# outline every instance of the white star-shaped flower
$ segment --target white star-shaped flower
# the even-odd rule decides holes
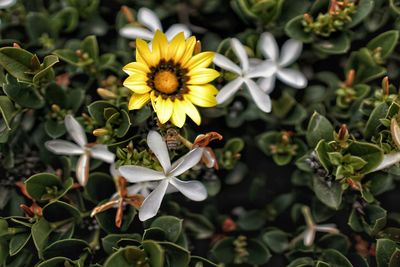
[[[119,30],[120,35],[128,39],[133,39],[139,38],[150,41],[152,40],[157,30],[163,31],[160,19],[157,16],[153,11],[147,8],[140,8],[137,15],[137,19],[140,24],[146,27],[146,28],[129,25],[123,27]],[[187,26],[183,24],[173,24],[165,33],[166,37],[170,42],[177,33],[183,32],[186,39],[191,36],[191,32]]]
[[[127,187],[127,195],[134,195],[139,194],[145,197],[149,195],[151,191],[152,190],[157,186],[157,182],[151,182],[145,181],[147,182],[139,182],[134,184]],[[115,178],[119,177],[119,176],[123,177],[123,176],[115,166],[113,163],[110,167],[110,174]],[[117,197],[118,193],[116,193],[110,198],[112,199]]]
[[[225,56],[215,53],[213,63],[221,68],[234,73],[238,75],[235,79],[226,84],[219,92],[216,97],[218,103],[220,104],[231,98],[240,88],[244,84],[247,88],[255,103],[263,112],[271,112],[271,100],[268,94],[265,93],[253,79],[262,77],[266,77],[273,74],[274,70],[274,66],[273,62],[265,61],[262,62],[253,67],[250,66],[248,57],[244,47],[238,39],[232,38],[230,43],[233,51],[239,60],[240,64],[240,67]]]
[[[198,181],[185,181],[175,178],[195,166],[200,160],[203,154],[203,148],[197,148],[193,149],[172,164],[171,164],[166,143],[163,140],[160,134],[154,131],[150,131],[147,137],[147,143],[149,147],[155,155],[163,168],[163,171],[159,171],[139,166],[129,165],[121,166],[119,170],[126,180],[132,183],[155,181],[159,182],[158,186],[146,197],[139,211],[139,219],[142,221],[148,220],[156,215],[160,207],[163,198],[170,184],[188,198],[195,201],[201,201],[207,198],[207,191],[204,185]]]
[[[5,9],[10,7],[16,4],[17,0],[0,0],[0,9]]]
[[[76,176],[79,183],[83,186],[85,186],[87,182],[89,174],[89,168],[90,158],[94,158],[108,163],[113,163],[114,161],[115,155],[108,150],[106,145],[100,144],[94,144],[92,143],[88,144],[86,135],[83,128],[75,118],[71,115],[67,115],[65,118],[65,125],[66,129],[70,136],[75,142],[75,143],[59,139],[47,141],[45,145],[47,149],[55,154],[60,155],[80,155],[79,159],[76,165]]]
[[[284,83],[294,88],[300,89],[306,87],[308,82],[305,76],[300,71],[286,67],[290,65],[296,61],[300,55],[302,50],[302,43],[293,39],[288,40],[283,44],[281,53],[279,56],[279,51],[277,43],[273,35],[265,31],[261,36],[258,46],[259,49],[266,59],[267,62],[271,62],[274,66],[267,73],[265,77],[259,79],[258,83],[260,87],[264,92],[269,93],[274,89],[276,79],[278,79]],[[256,67],[264,62],[258,59],[252,59],[252,63],[256,63]],[[271,70],[273,71],[271,75]]]

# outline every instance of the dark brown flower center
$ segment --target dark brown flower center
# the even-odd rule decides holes
[[[187,69],[181,67],[180,63],[176,63],[171,60],[167,61],[163,60],[160,60],[159,64],[155,66],[150,69],[152,71],[148,74],[148,78],[147,85],[153,89],[156,95],[160,95],[164,98],[168,97],[172,99],[179,98],[188,91],[186,84],[189,78],[186,75],[188,71]]]
[[[155,89],[163,93],[169,94],[173,93],[178,90],[179,82],[176,75],[170,71],[166,70],[162,70],[155,74],[154,83]]]

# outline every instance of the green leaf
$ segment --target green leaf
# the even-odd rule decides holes
[[[172,216],[162,216],[157,218],[152,222],[151,227],[157,227],[161,229],[165,232],[167,240],[172,242],[176,242],[178,239],[182,231],[182,220]]]
[[[48,238],[52,230],[49,224],[44,218],[40,218],[37,222],[32,225],[31,232],[33,241],[38,252],[39,258],[43,258],[43,250],[46,246],[48,241]]]
[[[44,34],[50,35],[48,36],[53,38],[54,34],[54,33],[51,27],[52,27],[51,21],[48,15],[42,13],[36,12],[29,12],[26,18],[27,22],[26,23],[26,29],[30,39],[35,42],[39,44],[39,38]]]
[[[88,111],[91,117],[93,117],[96,123],[101,126],[105,125],[106,121],[104,113],[106,108],[116,108],[115,106],[108,102],[103,100],[99,100],[101,101],[96,101],[92,103],[88,106]]]
[[[397,248],[397,244],[393,241],[388,239],[378,239],[376,245],[376,256],[377,266],[380,267],[385,267],[389,266],[390,261],[393,253],[395,252]]]
[[[214,255],[218,262],[225,263],[229,263],[233,262],[234,256],[234,244],[233,246],[234,239],[233,237],[229,237],[220,240],[217,242],[215,244],[211,250],[212,255]]]
[[[85,251],[83,250],[89,249],[89,245],[86,241],[79,239],[66,239],[64,240],[60,240],[53,243],[46,247],[43,252],[43,256],[45,259],[49,259],[55,257],[66,257],[73,260],[79,259],[79,256]]]
[[[322,202],[329,207],[333,209],[338,210],[340,205],[342,201],[342,196],[343,192],[339,183],[335,182],[332,182],[330,186],[320,178],[314,175],[313,180],[313,189],[318,199]]]
[[[130,246],[123,248],[119,249],[116,253],[112,254],[105,262],[103,266],[106,267],[116,267],[114,266],[123,267],[127,267],[138,266],[142,265],[144,267],[151,267],[147,264],[143,265],[143,264],[146,260],[146,256],[144,252],[137,247],[131,246]]]
[[[327,141],[329,141],[333,140],[333,135],[334,129],[332,125],[328,119],[321,115],[317,112],[314,112],[309,122],[307,129],[306,138],[308,143],[310,147],[315,147],[319,141],[323,139]]]
[[[48,199],[48,195],[50,192],[54,192],[54,190],[62,188],[62,185],[59,177],[55,176],[54,174],[48,173],[40,173],[32,176],[25,182],[26,184],[26,188],[29,195],[36,200],[39,200]]]
[[[81,221],[81,215],[78,209],[72,205],[69,204],[65,202],[59,201],[52,201],[43,207],[43,217],[49,222],[53,222],[69,220],[73,220],[77,223]]]
[[[98,203],[103,200],[108,199],[116,192],[115,184],[113,178],[109,175],[105,173],[99,172],[94,172],[89,175],[89,178],[87,183],[85,187],[85,191],[89,198],[96,203]]]
[[[373,51],[378,48],[380,48],[380,55],[382,59],[384,59],[390,55],[392,53],[396,46],[399,38],[399,32],[396,30],[391,30],[380,34],[369,42],[368,43],[366,47],[372,51]]]
[[[104,250],[107,254],[111,254],[114,250],[118,248],[118,242],[123,239],[136,239],[141,240],[141,236],[137,234],[109,234],[102,239],[102,246]]]
[[[67,267],[65,266],[71,267],[76,266],[70,259],[63,257],[54,257],[54,258],[47,260],[44,261],[37,265],[36,267]]]
[[[261,229],[260,228],[265,224],[266,220],[265,214],[263,211],[257,210],[251,210],[244,213],[239,217],[238,224],[241,229],[249,231]]]
[[[11,76],[7,75],[6,79],[7,83],[3,85],[3,89],[6,94],[9,97],[18,104],[23,107],[29,108],[38,109],[43,107],[45,103],[44,99],[37,89],[26,83],[21,83],[19,82]]]
[[[13,256],[20,252],[26,245],[31,237],[31,233],[27,232],[23,233],[22,233],[14,235],[11,239],[9,245],[9,252],[10,256]]]
[[[364,20],[372,11],[374,7],[374,1],[372,0],[361,0],[357,3],[357,7],[356,12],[352,17],[352,21],[348,24],[347,25],[348,28],[351,28],[355,26]]]
[[[262,235],[262,239],[267,245],[269,249],[276,253],[282,253],[287,249],[289,244],[288,239],[288,234],[280,230],[272,230],[267,232],[266,232]]]
[[[233,153],[233,154],[241,152],[243,149],[245,144],[244,143],[243,139],[239,138],[232,138],[228,140],[224,147],[225,152],[226,151],[229,151]]]
[[[285,30],[286,34],[290,37],[305,43],[309,43],[312,42],[313,38],[311,33],[307,33],[304,31],[304,27],[302,23],[303,19],[303,15],[300,15],[295,17],[288,22],[286,23]]]
[[[32,73],[32,59],[34,56],[33,54],[25,50],[20,48],[8,47],[0,48],[0,65],[5,69],[6,69],[8,73],[20,81],[32,82],[32,76],[26,73]]]
[[[11,130],[11,121],[15,114],[15,108],[13,104],[10,99],[6,96],[0,96],[0,111],[5,124],[7,128],[7,130]]]
[[[173,243],[169,242],[160,242],[157,244],[161,245],[165,252],[165,254],[170,264],[170,266],[179,267],[187,267],[190,261],[190,252],[183,248]]]
[[[150,262],[151,267],[163,267],[164,265],[164,251],[160,245],[155,242],[150,240],[147,240],[142,242],[142,246],[146,254],[149,259],[149,264]]]
[[[60,137],[65,134],[66,130],[65,125],[63,121],[53,120],[54,119],[49,119],[45,122],[44,127],[44,128],[47,134],[54,139]]]
[[[54,77],[54,72],[52,69],[52,68],[55,64],[59,62],[59,60],[57,56],[53,55],[49,55],[45,57],[42,65],[40,71],[35,74],[33,78],[33,83],[36,85],[40,85],[43,79],[48,79]]]
[[[370,143],[364,142],[354,141],[348,148],[348,152],[353,155],[356,156],[361,157],[366,163],[362,169],[361,171],[364,173],[368,173],[372,171],[382,162],[383,158],[383,151],[376,145]]]
[[[371,137],[378,133],[378,128],[381,124],[380,119],[385,117],[389,107],[385,102],[383,102],[374,108],[366,124],[365,129],[365,138],[368,139],[373,138]]]
[[[389,266],[387,267],[395,267],[400,266],[400,249],[398,248],[396,248],[396,249],[393,253],[390,259]]]
[[[347,255],[348,251],[350,247],[350,242],[347,236],[342,234],[326,234],[319,239],[317,245],[322,248],[325,249],[334,249],[345,255]]]
[[[314,48],[324,53],[329,54],[341,54],[345,53],[349,50],[351,42],[350,38],[347,34],[343,33],[325,40],[321,40],[313,44]]]
[[[328,263],[330,267],[353,267],[353,266],[347,258],[342,254],[338,251],[333,249],[328,249],[323,251],[321,256],[320,259],[325,262]]]
[[[92,35],[87,37],[82,41],[81,47],[82,45],[82,50],[87,53],[88,53],[89,57],[89,58],[93,59],[94,62],[97,63],[99,59],[99,49],[97,41],[96,36]]]
[[[271,254],[267,248],[260,242],[254,239],[251,239],[247,241],[247,246],[246,248],[249,254],[247,258],[246,262],[253,265],[262,265],[268,262],[272,255]]]

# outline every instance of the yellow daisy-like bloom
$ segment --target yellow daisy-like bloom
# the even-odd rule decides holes
[[[124,86],[133,91],[132,95],[129,102],[129,109],[140,109],[150,100],[160,122],[163,124],[170,120],[175,126],[182,127],[186,119],[186,114],[199,126],[201,122],[201,117],[195,105],[202,107],[211,107],[216,106],[217,102],[215,96],[218,91],[210,82],[220,75],[215,69],[206,68],[211,64],[214,56],[214,52],[202,52],[194,55],[194,50],[196,43],[196,38],[192,36],[186,40],[183,33],[177,34],[169,44],[166,37],[161,31],[157,31],[154,37],[151,50],[146,42],[140,39],[136,39],[136,62],[129,63],[123,69],[129,76],[124,82]]]

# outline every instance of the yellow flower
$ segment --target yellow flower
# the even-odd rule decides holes
[[[205,107],[214,107],[217,103],[215,96],[218,91],[210,82],[220,75],[215,69],[206,68],[211,64],[214,56],[214,52],[204,52],[193,55],[196,42],[195,37],[191,37],[186,40],[183,33],[178,34],[168,43],[166,37],[161,31],[157,31],[154,37],[151,50],[146,42],[140,39],[136,39],[136,62],[129,63],[123,69],[129,76],[124,82],[124,86],[133,91],[132,95],[129,102],[129,109],[140,109],[150,100],[160,122],[163,124],[170,120],[175,126],[182,127],[186,119],[186,114],[199,126],[201,122],[201,118],[196,106]]]

